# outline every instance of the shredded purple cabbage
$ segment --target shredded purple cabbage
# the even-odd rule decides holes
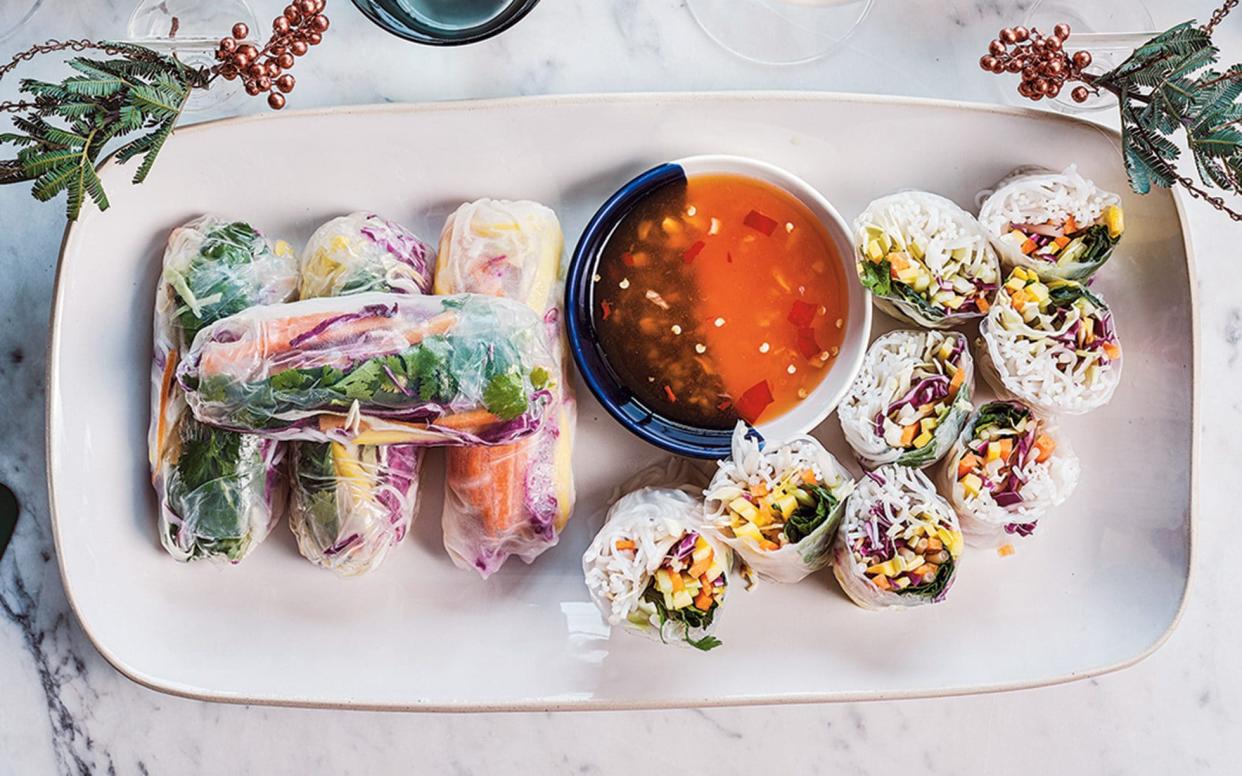
[[[901,398],[892,404],[882,413],[877,413],[874,422],[876,436],[883,436],[883,420],[887,417],[891,417],[903,407],[908,405],[917,407],[926,404],[932,403],[948,396],[950,380],[946,376],[937,374],[922,379]]]
[[[431,249],[423,242],[401,225],[382,219],[372,213],[367,219],[378,221],[382,227],[365,226],[360,231],[362,235],[378,245],[400,262],[414,269],[418,278],[418,288],[424,293],[430,293],[432,286],[432,274],[428,259]]]
[[[375,304],[366,306],[356,313],[343,314],[326,319],[307,331],[291,339],[289,343],[290,348],[298,347],[307,341],[321,335],[334,325],[344,322],[376,317],[389,318],[394,317],[398,311],[398,305],[395,303],[391,305]]]
[[[1004,526],[1004,530],[1010,534],[1015,534],[1024,537],[1030,536],[1036,530],[1036,523],[1033,522],[1029,523],[1009,523]]]

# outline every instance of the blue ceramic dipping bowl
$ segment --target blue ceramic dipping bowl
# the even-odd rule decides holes
[[[570,350],[587,386],[606,411],[625,428],[647,442],[678,455],[708,459],[726,458],[731,452],[732,429],[711,429],[690,426],[655,413],[635,398],[616,375],[598,343],[592,311],[594,277],[604,249],[616,226],[640,201],[666,185],[684,183],[688,176],[715,173],[741,174],[776,186],[808,206],[834,243],[848,279],[854,277],[853,249],[848,226],[829,202],[811,186],[790,173],[766,163],[737,156],[716,155],[691,157],[654,167],[631,180],[610,197],[588,223],[572,255],[567,275],[565,307]],[[871,323],[871,295],[858,283],[849,283],[846,334],[832,369],[804,401],[778,417],[758,424],[755,429],[762,438],[778,442],[811,432],[834,410],[863,364]]]
[[[389,33],[416,43],[439,46],[456,46],[478,42],[497,35],[511,27],[524,17],[538,4],[539,0],[510,0],[506,6],[488,20],[472,26],[454,27],[436,26],[407,10],[396,0],[353,0],[354,5],[372,22]]]

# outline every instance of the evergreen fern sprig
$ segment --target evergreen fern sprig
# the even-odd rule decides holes
[[[0,184],[32,181],[32,194],[42,202],[67,192],[66,215],[75,221],[88,197],[102,211],[110,206],[96,169],[97,161],[112,141],[139,133],[116,150],[120,163],[142,155],[133,182],[142,183],[180,116],[193,89],[206,83],[207,71],[189,67],[173,58],[133,44],[76,41],[65,44],[54,42],[20,53],[13,63],[50,50],[97,48],[115,58],[103,60],[75,57],[67,63],[75,74],[55,83],[29,79],[20,81],[19,91],[30,98],[5,106],[18,114],[12,120],[14,131],[0,134],[0,145],[15,148],[15,158],[0,162]],[[0,77],[12,68],[12,64],[0,72]]]

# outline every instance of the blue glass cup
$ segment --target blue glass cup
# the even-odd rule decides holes
[[[444,46],[464,45],[484,40],[500,33],[517,23],[536,6],[539,0],[353,0],[355,6],[375,24],[394,35],[420,44]]]

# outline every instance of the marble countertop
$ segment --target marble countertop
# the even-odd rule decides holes
[[[912,768],[928,773],[1236,773],[1229,735],[1242,725],[1242,672],[1233,653],[1242,618],[1217,567],[1232,551],[1227,489],[1241,445],[1242,409],[1231,379],[1242,370],[1242,279],[1229,268],[1239,254],[1230,241],[1240,228],[1195,201],[1187,207],[1198,263],[1201,347],[1201,484],[1193,584],[1182,622],[1166,645],[1145,662],[1118,673],[1053,688],[973,697],[885,703],[648,712],[470,715],[386,714],[216,705],[166,696],[142,688],[117,673],[95,652],[66,605],[50,533],[45,485],[43,400],[48,311],[63,222],[59,206],[37,206],[22,187],[0,188],[0,394],[9,399],[0,418],[0,480],[15,490],[23,509],[14,542],[0,564],[0,774],[304,773],[629,773],[634,750],[652,741],[689,741],[704,772],[877,773]],[[1002,25],[1021,21],[1031,0],[878,0],[868,21],[845,48],[814,64],[791,67],[753,66],[722,51],[698,29],[681,0],[545,0],[522,24],[497,39],[471,47],[441,51],[408,44],[377,31],[344,0],[332,0],[329,40],[300,65],[293,107],[451,99],[547,93],[740,89],[816,89],[1000,101],[1000,82],[977,70],[979,52]],[[54,37],[121,37],[133,0],[46,0],[30,25],[0,47],[4,58],[24,43]],[[1212,12],[1212,0],[1148,0],[1158,28]],[[1242,19],[1229,19],[1216,36],[1228,61],[1242,60]],[[17,74],[49,77],[60,71],[50,58]],[[262,20],[284,6],[274,0],[251,0]],[[0,83],[0,99],[14,96],[16,77]],[[258,111],[258,100],[228,110]]]

